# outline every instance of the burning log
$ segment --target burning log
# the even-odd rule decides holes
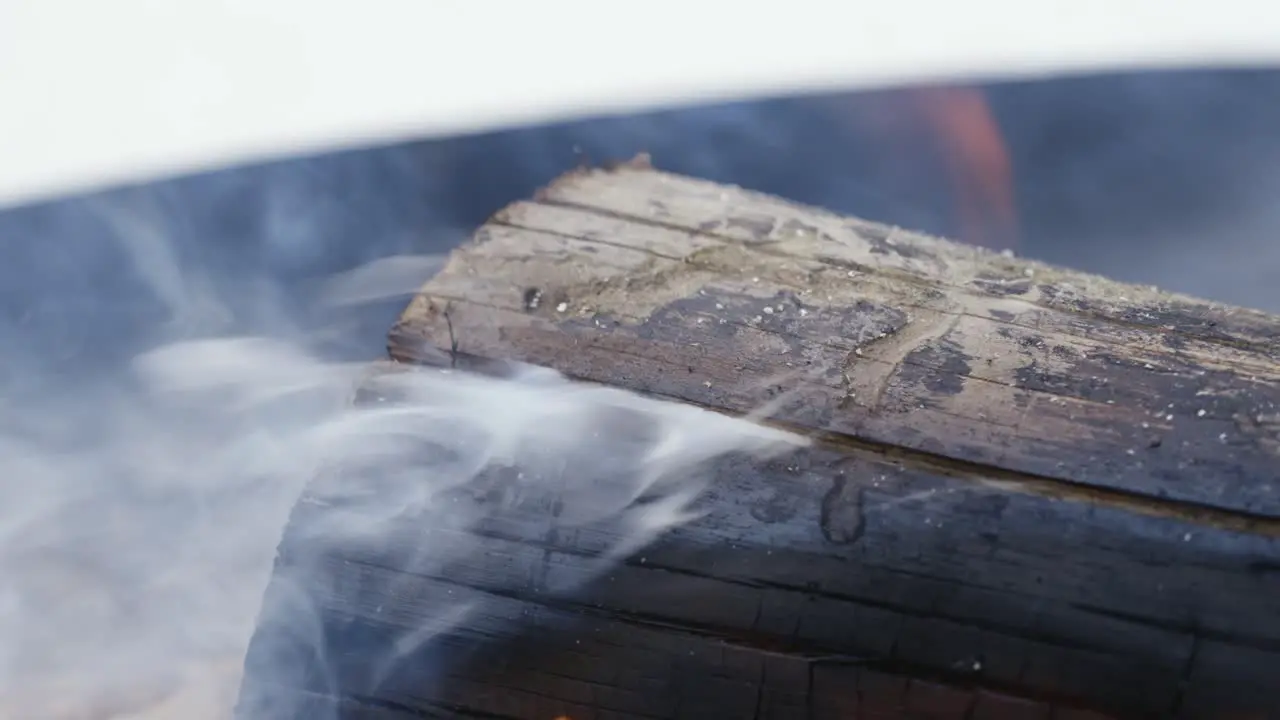
[[[390,353],[396,361],[502,375],[515,361],[732,415],[768,414],[768,423],[813,438],[810,447],[769,460],[730,456],[714,463],[695,518],[594,576],[585,568],[613,542],[606,531],[558,523],[556,501],[477,525],[474,551],[435,573],[411,570],[411,559],[444,536],[406,520],[397,540],[359,548],[313,548],[287,531],[270,598],[306,596],[326,640],[321,651],[298,649],[265,615],[247,664],[241,708],[290,707],[273,717],[416,718],[871,718],[1264,717],[1275,711],[1280,689],[1280,318],[1125,284],[794,205],[772,197],[631,165],[575,173],[495,215],[414,299],[391,334]],[[484,603],[462,624],[431,626],[462,596]],[[309,669],[290,685],[256,671],[268,664]],[[287,593],[282,578],[305,564],[308,584]]]

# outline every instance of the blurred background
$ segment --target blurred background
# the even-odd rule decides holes
[[[1118,74],[976,86],[927,87],[766,99],[411,142],[223,170],[0,211],[0,468],[13,481],[0,486],[0,571],[19,581],[0,600],[0,620],[35,629],[33,643],[0,655],[0,672],[30,669],[32,646],[76,679],[111,668],[146,687],[151,670],[118,661],[123,646],[156,647],[163,672],[176,663],[173,648],[218,646],[212,628],[234,628],[228,686],[233,689],[241,651],[287,511],[297,496],[281,492],[271,513],[249,488],[257,479],[223,477],[206,488],[164,474],[192,464],[208,428],[188,428],[138,480],[129,475],[167,439],[167,415],[139,418],[127,363],[142,350],[184,338],[249,333],[298,343],[331,359],[378,357],[403,299],[339,310],[316,302],[322,277],[386,256],[448,252],[494,212],[577,165],[625,159],[646,150],[659,168],[757,189],[841,212],[1073,267],[1231,303],[1280,312],[1280,71],[1220,70]],[[111,632],[75,645],[60,618],[81,617],[84,603],[95,603]],[[71,568],[48,579],[2,541],[39,531],[36,567]],[[40,697],[73,697],[80,691],[66,689]],[[69,661],[84,646],[101,653]]]
[[[389,254],[447,252],[493,212],[576,165],[626,158],[647,150],[659,168],[746,186],[846,213],[1225,302],[1280,311],[1280,204],[1280,71],[1218,70],[1120,74],[958,87],[928,87],[770,99],[605,118],[379,147],[232,169],[22,207],[0,213],[0,342],[7,346],[5,374],[12,379],[25,358],[28,371],[54,371],[125,360],[143,347],[178,333],[262,332],[305,336],[340,319],[341,329],[315,339],[337,355],[376,356],[399,301],[336,317],[309,305],[314,278]]]

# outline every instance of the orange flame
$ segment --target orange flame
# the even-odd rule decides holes
[[[910,91],[910,102],[934,137],[945,162],[954,196],[955,221],[960,240],[996,249],[1013,249],[1017,244],[1019,232],[1011,161],[998,125],[980,89],[962,88],[929,88]]]

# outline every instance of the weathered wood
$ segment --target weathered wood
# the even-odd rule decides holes
[[[548,366],[574,376],[738,414],[772,402],[773,422],[814,436],[815,447],[770,463],[724,460],[702,505],[707,513],[570,596],[542,593],[552,578],[574,577],[612,539],[594,531],[557,532],[550,512],[492,518],[483,526],[488,562],[425,578],[398,571],[417,546],[447,541],[409,523],[389,546],[315,552],[283,542],[281,568],[304,554],[330,578],[313,592],[330,628],[330,648],[378,644],[431,616],[441,598],[476,592],[488,598],[485,616],[431,645],[389,680],[370,686],[355,653],[334,661],[343,717],[810,718],[1280,717],[1280,319],[1030,262],[794,205],[776,198],[631,166],[566,175],[530,202],[517,203],[496,215],[415,298],[392,333],[390,351],[397,361],[492,368],[503,359]],[[255,644],[260,655],[272,643],[265,623]]]

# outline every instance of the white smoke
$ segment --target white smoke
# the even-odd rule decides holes
[[[34,387],[20,362],[9,366],[0,402],[0,718],[53,720],[144,719],[222,720],[233,712],[245,650],[255,625],[283,530],[305,487],[310,501],[333,508],[293,531],[320,547],[375,541],[393,519],[406,516],[444,519],[465,532],[470,521],[440,499],[496,468],[515,468],[530,491],[561,493],[563,523],[610,522],[623,539],[601,562],[602,568],[693,516],[706,461],[736,451],[775,452],[795,445],[800,439],[752,423],[603,387],[570,382],[548,370],[520,367],[503,380],[438,370],[407,371],[328,361],[293,336],[217,335],[223,317],[206,286],[183,277],[162,238],[122,216],[115,225],[156,296],[165,299],[174,322],[168,341],[135,357],[126,372],[101,382]],[[399,257],[336,278],[325,286],[332,304],[364,301],[403,292],[425,280],[437,259]],[[401,640],[400,653],[452,624],[466,622],[470,607],[444,607],[430,625]],[[420,547],[425,564],[465,560],[468,546]],[[364,384],[395,402],[352,404],[353,391]],[[315,615],[298,613],[295,633],[317,635]],[[395,656],[368,660],[389,666]]]

